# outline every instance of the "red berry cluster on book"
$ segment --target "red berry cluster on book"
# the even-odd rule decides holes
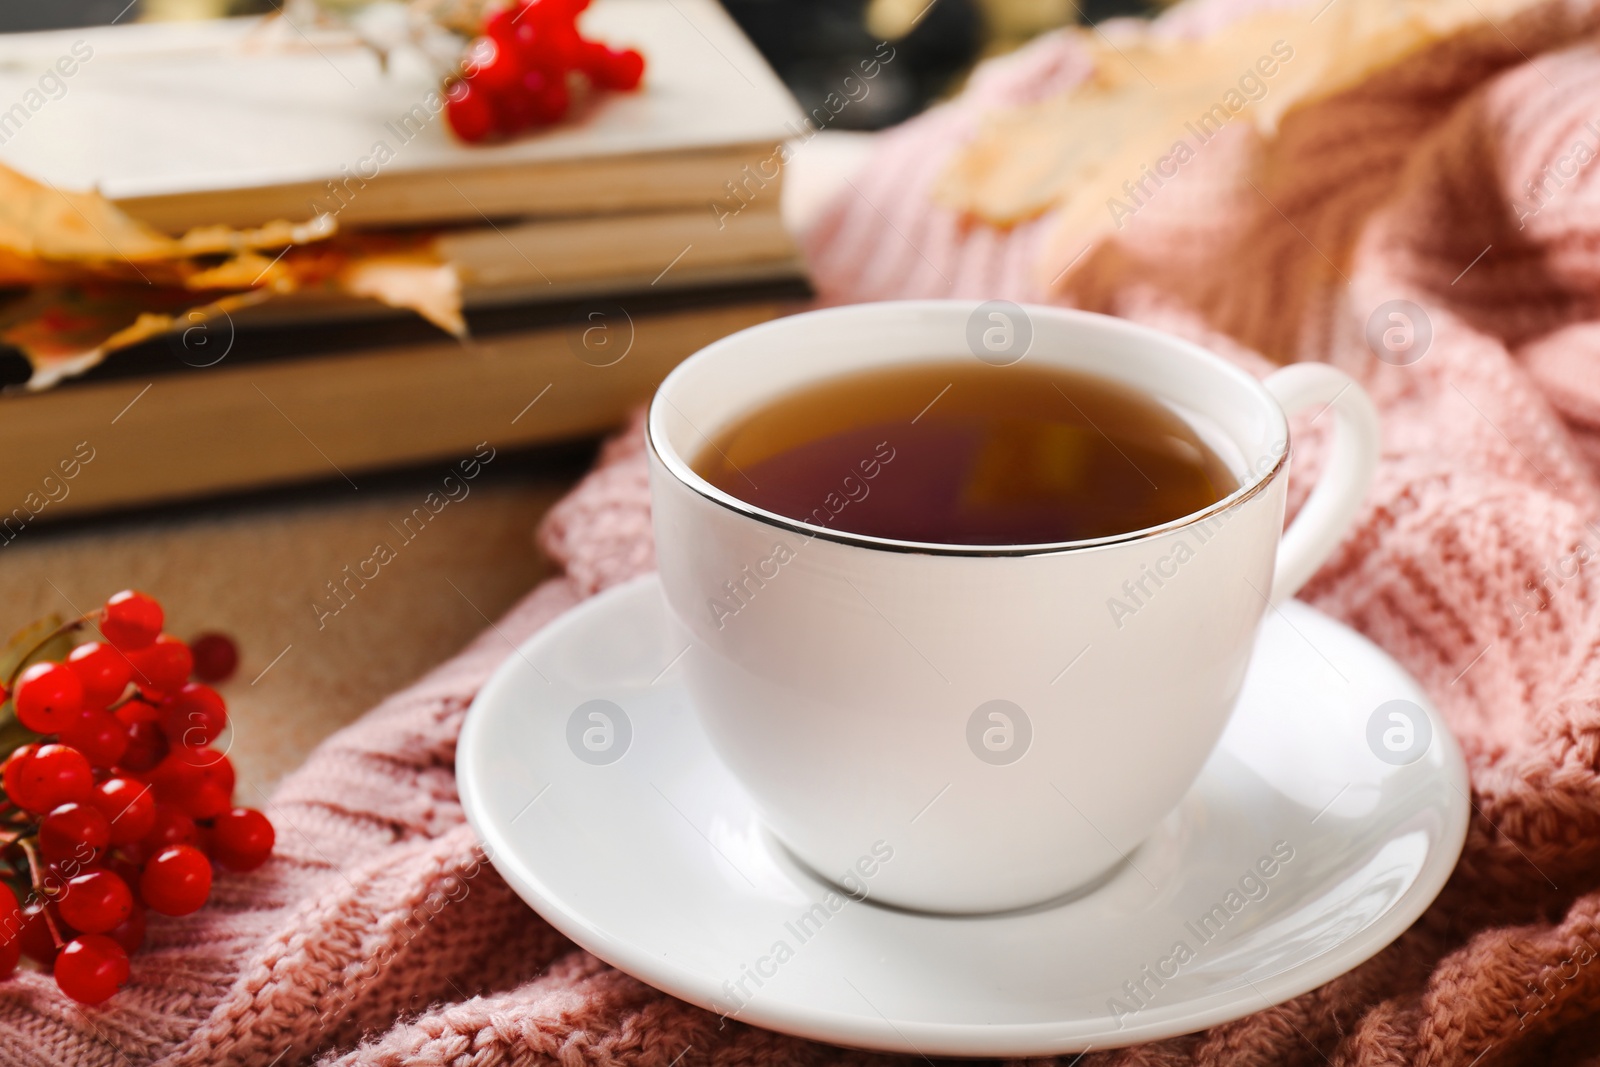
[[[478,142],[495,135],[507,137],[561,120],[570,107],[573,76],[582,76],[596,89],[628,91],[638,87],[646,64],[638,51],[613,49],[601,42],[583,39],[575,22],[589,0],[516,0],[487,16],[482,35],[468,44],[462,78],[447,87],[447,115],[452,128],[463,141]]]

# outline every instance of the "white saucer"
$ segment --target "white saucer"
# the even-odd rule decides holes
[[[1468,780],[1458,747],[1414,680],[1367,640],[1300,602],[1267,617],[1239,707],[1218,749],[1179,808],[1102,884],[1066,901],[995,917],[957,918],[913,914],[843,897],[799,865],[763,830],[744,791],[714,757],[681,684],[682,643],[675,647],[658,581],[651,575],[598,595],[542,630],[507,660],[474,702],[460,738],[456,766],[467,815],[506,880],[552,925],[603,960],[677,997],[746,1022],[826,1042],[929,1055],[1039,1055],[1118,1046],[1200,1030],[1309,991],[1371,957],[1405,930],[1438,894],[1460,854],[1468,819]],[[1367,739],[1375,710],[1394,699],[1425,709],[1431,739],[1420,757],[1402,766],[1378,757]],[[1240,883],[1277,846],[1271,875]],[[609,750],[603,721],[587,717],[596,708],[612,719]]]

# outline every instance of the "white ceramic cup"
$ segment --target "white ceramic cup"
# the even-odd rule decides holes
[[[1350,378],[1323,363],[1288,366],[1261,382],[1199,346],[1123,320],[1064,309],[956,301],[917,301],[846,306],[779,319],[718,340],[679,365],[660,386],[649,414],[650,478],[657,557],[667,600],[693,645],[681,662],[697,713],[717,752],[748,790],[768,828],[817,874],[881,902],[932,912],[986,912],[1032,905],[1084,886],[1123,862],[1191,786],[1227,722],[1248,668],[1258,622],[1270,604],[1291,597],[1336,546],[1359,507],[1377,461],[1378,419],[1368,398]],[[1117,380],[1167,404],[1196,429],[1237,475],[1240,488],[1214,506],[1162,526],[1079,543],[1004,547],[898,542],[821,525],[855,487],[824,503],[812,525],[764,511],[710,485],[690,467],[712,436],[752,410],[799,387],[865,368],[974,359],[1054,365]],[[1337,428],[1325,471],[1293,525],[1284,532],[1289,411],[1311,407]],[[893,475],[893,462],[865,456],[859,469],[840,472],[860,486]]]

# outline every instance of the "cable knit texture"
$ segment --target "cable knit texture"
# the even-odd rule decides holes
[[[819,289],[827,302],[948,295],[1058,301],[1128,316],[1201,341],[1260,374],[1282,359],[1328,359],[1364,382],[1384,412],[1384,460],[1359,525],[1302,595],[1377,641],[1423,681],[1460,739],[1472,772],[1474,812],[1463,858],[1438,902],[1393,945],[1353,971],[1295,1000],[1201,1034],[1061,1062],[1094,1065],[1600,1064],[1600,597],[1600,164],[1563,164],[1558,185],[1544,171],[1578,144],[1600,148],[1599,4],[1562,0],[1433,49],[1361,87],[1293,114],[1272,144],[1230,129],[1052,293],[1040,286],[1060,265],[1040,262],[1047,219],[1002,232],[957,217],[928,199],[939,166],[992,108],[1053,92],[1088,74],[1072,38],[1052,37],[983,69],[962,97],[880,138],[874,156],[805,238]],[[643,450],[637,423],[546,522],[543,545],[567,567],[456,658],[324,743],[268,806],[279,833],[278,855],[256,874],[219,876],[211,905],[184,921],[154,921],[131,986],[104,1007],[82,1010],[61,998],[47,977],[27,972],[0,987],[0,1063],[13,1064],[567,1065],[848,1064],[891,1059],[801,1041],[720,1019],[650,989],[577,949],[521,904],[476,852],[452,779],[455,738],[472,694],[518,642],[584,597],[652,566]],[[1427,308],[1432,346],[1411,366],[1380,363],[1362,340],[1369,310],[1396,298]],[[1158,32],[1191,36],[1236,16],[1248,3],[1202,0],[1172,12]],[[1319,466],[1321,439],[1301,424],[1296,435],[1295,501]]]

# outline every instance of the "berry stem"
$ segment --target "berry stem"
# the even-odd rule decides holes
[[[34,840],[24,838],[17,841],[28,858],[31,884],[34,896],[41,902],[41,912],[58,951],[64,945],[65,941],[48,906],[51,895],[44,885],[40,873],[41,865]]]

